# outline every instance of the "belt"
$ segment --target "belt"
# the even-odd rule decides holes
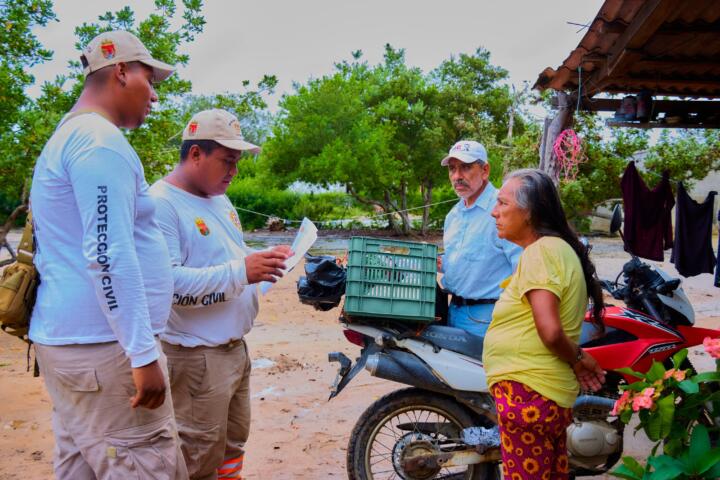
[[[453,293],[451,300],[451,304],[458,306],[468,306],[486,304],[495,304],[497,301],[497,299],[467,299],[454,294]]]

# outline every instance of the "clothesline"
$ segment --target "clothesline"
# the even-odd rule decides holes
[[[451,199],[434,203],[391,212],[369,215],[361,215],[347,218],[330,220],[310,220],[316,224],[334,224],[363,219],[372,219],[400,213],[412,211],[434,206],[458,201],[458,199]],[[276,218],[287,224],[299,224],[303,221],[283,218],[276,215],[271,215],[244,208],[234,205],[237,210],[269,218]]]

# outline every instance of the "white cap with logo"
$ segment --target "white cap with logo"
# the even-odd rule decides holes
[[[442,159],[441,164],[443,166],[447,166],[451,158],[454,158],[465,163],[471,163],[478,162],[487,163],[488,159],[485,147],[480,142],[469,140],[461,140],[453,145],[446,157]]]
[[[184,130],[182,137],[182,141],[191,140],[212,140],[229,149],[241,151],[249,151],[252,153],[259,153],[260,147],[244,140],[238,119],[228,111],[220,109],[211,109],[202,111],[194,115]]]
[[[151,54],[139,39],[131,33],[123,30],[115,30],[101,33],[91,40],[83,50],[81,59],[84,69],[85,76],[102,68],[119,63],[137,61],[152,68],[154,81],[159,82],[164,80],[172,74],[175,69],[173,66],[152,58]]]

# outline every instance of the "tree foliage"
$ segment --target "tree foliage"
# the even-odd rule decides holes
[[[80,62],[72,61],[68,72],[43,85],[41,96],[35,101],[25,99],[19,106],[18,112],[0,139],[0,191],[8,198],[18,200],[31,175],[35,160],[61,118],[74,104],[82,88],[83,78]],[[189,57],[180,52],[182,45],[193,40],[194,36],[203,30],[204,21],[200,13],[202,0],[184,0],[183,22],[178,29],[173,29],[172,22],[177,15],[175,0],[155,0],[155,11],[142,21],[137,22],[133,11],[128,7],[101,15],[96,23],[84,23],[75,29],[77,37],[76,47],[79,51],[88,41],[101,32],[116,29],[124,29],[135,33],[143,42],[154,57],[171,64],[186,65]],[[149,177],[164,173],[169,165],[175,162],[177,153],[168,146],[168,138],[172,133],[181,131],[183,126],[176,99],[190,91],[192,85],[176,73],[156,87],[160,103],[142,127],[128,133],[129,141],[139,153]],[[22,39],[32,47],[23,56],[17,55],[15,67],[23,74],[18,76],[27,80],[24,86],[33,81],[27,70],[37,61],[49,59],[49,52],[43,49],[29,32],[31,25],[42,25],[53,17],[50,2],[15,0],[6,4],[14,8],[3,13],[27,29]]]
[[[644,163],[647,170],[654,172],[668,171],[672,179],[683,182],[686,188],[691,188],[695,181],[705,178],[710,172],[720,170],[720,133],[716,130],[687,130],[681,131],[674,135],[670,131],[666,130],[661,134],[658,142],[649,150]]]
[[[20,115],[22,110],[30,101],[25,92],[25,88],[34,82],[33,76],[28,72],[28,68],[52,58],[52,52],[44,48],[33,33],[33,27],[44,26],[55,17],[50,0],[7,0],[0,5],[0,47],[3,53],[0,57],[0,134],[4,137],[11,134],[12,127]]]
[[[386,45],[383,62],[372,67],[362,60],[362,52],[354,52],[352,61],[338,63],[334,74],[297,85],[294,94],[284,96],[280,103],[281,110],[273,130],[273,136],[265,146],[262,162],[280,186],[299,180],[322,185],[342,183],[356,200],[389,213],[398,213],[400,224],[389,215],[390,225],[406,234],[412,226],[406,210],[415,197],[425,205],[431,205],[433,189],[447,181],[447,172],[439,166],[439,161],[454,142],[463,138],[477,138],[493,145],[501,141],[507,128],[507,112],[511,101],[508,89],[498,83],[508,75],[504,69],[490,65],[488,51],[479,49],[472,55],[462,55],[448,59],[430,73],[406,65],[404,51]],[[422,230],[427,228],[430,208],[424,208]],[[517,122],[522,130],[522,119]]]
[[[628,162],[637,153],[648,148],[648,135],[646,131],[635,129],[615,129],[610,132],[605,128],[600,117],[588,114],[576,116],[575,129],[583,141],[586,162],[580,164],[577,178],[571,181],[561,180],[560,187],[561,198],[567,215],[580,228],[587,227],[587,217],[600,204],[610,199],[621,197],[620,179]]]

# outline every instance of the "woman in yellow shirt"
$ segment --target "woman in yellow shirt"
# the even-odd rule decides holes
[[[567,222],[557,190],[549,176],[540,170],[525,169],[511,173],[505,181],[492,214],[496,221],[499,237],[507,239],[524,248],[515,273],[502,283],[504,290],[495,306],[492,321],[484,341],[483,359],[489,385],[496,401],[501,437],[504,478],[514,480],[543,479],[562,480],[568,478],[568,463],[565,432],[572,419],[572,406],[580,388],[597,390],[604,381],[604,373],[595,360],[577,346],[589,296],[592,301],[592,318],[602,329],[602,293],[586,249]]]

